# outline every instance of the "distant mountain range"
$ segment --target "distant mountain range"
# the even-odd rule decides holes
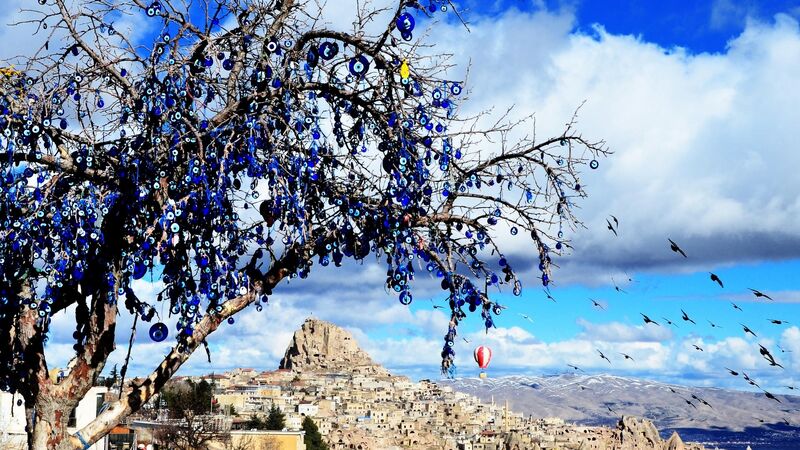
[[[652,420],[659,429],[727,429],[736,431],[773,424],[784,424],[800,428],[800,396],[775,395],[781,403],[766,397],[763,393],[710,388],[678,386],[645,380],[606,375],[586,375],[564,374],[549,376],[507,376],[487,379],[467,378],[438,381],[443,385],[449,385],[455,390],[474,395],[486,401],[508,402],[511,410],[530,414],[536,417],[556,417],[585,424],[608,425],[616,422],[622,414],[643,417]]]

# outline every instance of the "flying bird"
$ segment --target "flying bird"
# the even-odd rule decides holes
[[[594,304],[592,305],[600,309],[605,310],[605,307],[601,306],[603,305],[599,303],[595,300],[591,298],[589,300]]]
[[[793,351],[782,348],[780,345],[777,345],[779,350],[783,353],[789,352],[790,353]]]
[[[762,298],[761,297],[774,301],[770,296],[758,290],[750,288],[747,288],[752,291],[754,295],[758,298]]]
[[[779,403],[783,403],[781,401],[768,391],[764,391],[766,397],[770,399],[774,400]]]
[[[779,367],[784,368],[781,364],[777,363],[773,356],[764,346],[759,344],[760,348],[760,352],[761,354],[764,358],[766,360],[770,363],[770,366],[775,366]]]
[[[533,322],[532,318],[525,314],[519,313],[520,316],[532,323],[534,323]]]
[[[612,278],[612,284],[613,284],[616,291],[618,292],[627,294],[627,292],[619,287],[616,283],[613,277]]]
[[[744,378],[749,384],[760,388],[760,386],[751,378],[746,373],[742,372]]]
[[[701,403],[713,409],[713,407],[705,400],[699,397],[694,394],[691,394],[691,397]]]
[[[678,253],[680,253],[685,259],[687,256],[686,254],[675,242],[668,238],[668,240],[670,243],[670,248],[673,252]]]
[[[789,322],[785,320],[767,319],[769,321],[774,324],[779,325],[785,324],[789,324]]]
[[[669,325],[671,325],[677,327],[679,326],[670,320],[664,317],[661,318]]]
[[[616,230],[609,220],[608,219],[606,220],[607,224],[607,229],[613,232],[615,236],[618,236],[618,234]]]
[[[721,288],[723,288],[724,287],[723,283],[719,277],[715,274],[710,272],[710,277],[711,281],[718,283]]]
[[[741,324],[745,333],[746,334],[751,334],[755,337],[757,337],[757,336],[749,327],[744,324],[740,323]]]
[[[651,319],[646,315],[642,313],[639,314],[643,316],[643,319],[645,324],[652,323],[656,325],[660,326],[660,324],[656,322]]]
[[[633,358],[629,355],[625,353],[619,352],[620,355],[624,356],[624,357],[627,361],[628,359],[635,362],[634,358]]]
[[[701,351],[701,352],[704,351],[701,347],[695,344],[692,344],[696,350]]]
[[[544,292],[546,293],[546,297],[554,302],[556,302],[555,298],[552,297],[549,291],[545,289]]]
[[[681,397],[688,405],[690,405],[696,409],[697,409],[697,407],[694,403],[689,400],[685,398]]]
[[[575,371],[579,371],[584,372],[583,369],[582,369],[577,366],[571,364],[567,364],[567,366],[575,370]]]
[[[733,370],[726,367],[725,368],[730,374],[734,376],[738,376],[739,374],[739,373]]]
[[[714,328],[722,328],[721,326],[717,325],[709,320],[707,320],[713,329]]]
[[[633,279],[633,278],[625,272],[625,274],[627,278],[629,283],[637,283],[640,281],[634,280]]]
[[[617,227],[619,226],[619,222],[617,218],[613,215],[610,215],[610,216],[614,222]]]
[[[468,345],[470,342],[467,338],[463,337],[462,338]]]
[[[731,303],[734,309],[738,310],[742,312],[744,311],[736,304],[732,302]]]
[[[597,351],[602,359],[604,359],[611,364],[611,361],[599,350],[597,350]]]
[[[694,321],[690,318],[689,317],[686,312],[681,309],[682,314],[682,318],[684,321],[688,321],[696,325],[696,322]]]

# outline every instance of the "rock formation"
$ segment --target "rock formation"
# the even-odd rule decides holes
[[[650,420],[632,417],[633,416],[623,416],[618,423],[612,448],[622,450],[654,449],[657,450],[693,450],[702,448],[702,446],[694,444],[687,446],[681,439],[677,433],[673,432],[672,436],[666,441],[662,440],[656,427]]]
[[[298,372],[349,373],[360,373],[374,375],[388,375],[388,371],[373,361],[358,345],[351,333],[331,323],[309,317],[294,334],[292,341],[280,363],[280,369],[288,369]]]
[[[617,427],[619,431],[619,440],[622,445],[630,443],[635,444],[630,448],[638,448],[635,446],[641,444],[648,448],[659,448],[656,446],[662,442],[658,431],[651,421],[645,419],[641,419],[629,416],[622,416]]]
[[[675,431],[671,436],[666,442],[665,449],[668,450],[686,450],[686,447],[679,435]]]

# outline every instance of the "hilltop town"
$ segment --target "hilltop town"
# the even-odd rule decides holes
[[[161,394],[91,448],[95,450],[167,449],[175,447],[177,437],[193,428],[203,432],[193,438],[200,444],[185,444],[177,448],[220,450],[308,450],[305,420],[313,421],[328,449],[383,450],[417,449],[426,450],[545,450],[565,449],[586,450],[703,450],[703,445],[684,443],[676,432],[664,440],[651,421],[628,416],[621,417],[616,427],[588,426],[568,423],[558,418],[527,417],[503,404],[482,401],[476,397],[430,380],[412,381],[407,377],[394,375],[371,359],[358,345],[350,333],[330,323],[308,318],[295,333],[277,370],[269,371],[241,368],[224,373],[174,378],[168,388],[203,385],[209,388],[208,399],[194,414],[177,418]],[[86,424],[115,397],[118,387],[111,382],[94,388],[70,415],[70,432]],[[9,417],[0,416],[2,448],[24,448],[24,413],[7,393],[0,398],[3,413],[10,412],[12,402],[18,411]],[[252,428],[253,419],[264,416],[277,409],[283,417],[282,429]]]
[[[557,418],[531,418],[510,410],[505,405],[483,402],[475,397],[428,380],[413,382],[406,377],[392,375],[360,349],[350,333],[332,324],[309,318],[295,334],[278,371],[261,372],[251,369],[239,369],[226,373],[191,378],[213,382],[216,388],[215,399],[221,408],[236,411],[240,420],[254,414],[265,414],[274,404],[285,413],[287,430],[298,430],[305,415],[312,417],[331,449],[449,449],[472,450],[529,449],[630,449],[699,450],[701,445],[683,443],[677,433],[664,441],[651,421],[624,416],[616,428],[584,426],[569,424]]]

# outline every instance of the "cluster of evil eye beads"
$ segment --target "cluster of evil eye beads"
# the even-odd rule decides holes
[[[295,53],[296,38],[269,37],[262,43],[267,58],[239,69],[233,51],[220,50],[200,52],[183,66],[171,59],[178,42],[165,30],[156,40],[149,62],[171,70],[135,75],[122,66],[116,74],[141,94],[127,102],[111,102],[83,72],[44,85],[24,75],[4,82],[0,104],[0,212],[4,232],[0,248],[0,321],[10,321],[22,307],[37,311],[41,327],[47,328],[53,310],[77,293],[101,294],[110,305],[125,297],[125,307],[146,322],[159,317],[149,328],[150,339],[161,343],[171,334],[165,316],[176,316],[174,327],[179,350],[187,350],[196,325],[207,314],[221,313],[226,301],[254,292],[262,274],[255,269],[261,250],[311,244],[315,258],[297,261],[290,277],[307,278],[313,263],[340,266],[345,258],[363,260],[372,254],[385,256],[387,267],[386,285],[405,306],[412,302],[411,286],[420,263],[447,290],[453,317],[442,352],[443,365],[452,370],[456,324],[470,312],[480,311],[487,329],[503,308],[487,299],[487,288],[510,282],[517,296],[521,289],[506,259],[499,255],[500,274],[490,270],[477,254],[492,242],[488,233],[457,224],[460,240],[436,232],[421,240],[416,220],[431,214],[436,203],[458,193],[503,184],[502,176],[486,181],[474,175],[458,184],[453,183],[453,165],[464,156],[447,133],[448,120],[454,116],[462,85],[452,81],[431,82],[414,79],[407,61],[391,54],[369,55],[334,39],[311,39]],[[74,144],[68,152],[73,172],[101,174],[80,182],[38,162],[56,158],[61,151],[52,136],[79,124],[69,116],[93,94],[92,105],[113,117],[120,136],[102,145]],[[379,116],[338,92],[351,87],[368,88],[375,72],[400,74],[395,78],[405,96],[398,103],[380,101]],[[233,75],[238,69],[245,75],[237,88],[241,106],[226,122],[215,122],[213,106],[225,98],[217,78]],[[382,189],[370,199],[356,189],[370,177],[349,170],[345,163],[364,153],[380,162]],[[480,287],[463,274],[446,269],[438,261],[454,248],[475,273],[485,274]],[[154,305],[136,299],[132,289],[138,280],[163,283]],[[392,24],[404,41],[412,40],[417,21],[411,11],[403,11]],[[163,5],[155,0],[144,10],[147,16],[171,28]],[[550,249],[542,244],[538,248],[543,285],[549,283]],[[15,281],[30,276],[42,280],[32,292],[20,296]],[[74,335],[78,351],[90,332],[79,322]],[[447,1],[435,0],[427,5],[428,12],[447,11]],[[490,228],[504,218],[499,208],[484,224]],[[268,290],[255,291],[258,311],[267,299]],[[337,89],[301,90],[309,83],[327,84]],[[72,45],[64,57],[80,58],[82,49]],[[33,155],[26,165],[14,160],[19,153]],[[309,224],[322,225],[322,232],[309,237]],[[321,124],[323,110],[330,110],[331,126]],[[239,261],[256,250],[248,270]],[[242,46],[256,46],[254,36],[243,36]],[[110,23],[102,28],[110,35],[116,32]],[[82,305],[75,314],[88,314]],[[106,76],[99,84],[114,82]]]

